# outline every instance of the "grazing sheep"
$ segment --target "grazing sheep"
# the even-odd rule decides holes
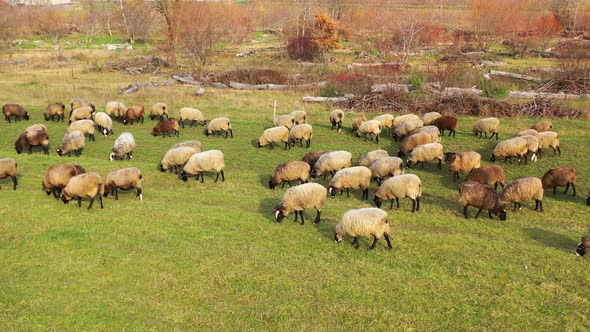
[[[367,121],[362,123],[360,127],[358,128],[356,132],[356,136],[357,138],[363,135],[364,135],[365,139],[366,142],[367,138],[367,134],[371,136],[371,141],[373,141],[375,136],[376,138],[376,143],[380,142],[379,141],[379,134],[381,133],[382,129],[381,122],[380,122],[376,120],[369,120]]]
[[[288,183],[291,188],[291,181],[299,180],[301,184],[307,183],[310,171],[310,166],[307,162],[301,161],[291,161],[289,162],[283,163],[277,166],[275,170],[268,183],[270,189],[275,189],[276,185],[281,184],[281,188],[283,188],[285,183]]]
[[[74,132],[67,133],[64,137],[62,141],[57,150],[57,155],[61,157],[66,154],[70,156],[72,151],[76,153],[77,156],[80,156],[85,145],[85,138],[83,133],[79,131],[72,131]]]
[[[409,197],[412,201],[412,213],[419,211],[420,205],[420,199],[422,192],[422,188],[420,178],[413,174],[404,174],[387,179],[381,184],[374,195],[374,202],[379,209],[384,202],[391,199],[390,209],[393,209],[393,200],[396,199],[397,208],[399,208],[399,198]]]
[[[121,120],[127,111],[127,108],[123,103],[114,101],[111,101],[106,104],[105,109],[105,113],[110,116],[112,115],[114,117]]]
[[[477,136],[479,133],[479,138],[482,138],[482,132],[485,136],[483,137],[487,138],[487,133],[491,133],[490,140],[495,136],[498,141],[498,135],[500,122],[497,118],[493,117],[487,117],[489,118],[484,118],[477,120],[473,126],[473,133]]]
[[[77,199],[78,203],[78,207],[81,207],[81,202],[82,198],[90,197],[90,202],[88,209],[92,207],[94,200],[98,198],[102,208],[104,208],[102,197],[104,190],[102,179],[98,173],[90,172],[74,176],[70,179],[63,191],[61,197],[64,204],[68,204],[70,200]]]
[[[277,126],[275,127],[269,128],[264,131],[258,140],[258,147],[260,148],[265,145],[270,144],[270,149],[274,149],[273,142],[285,142],[285,150],[290,149],[289,138],[289,129],[284,126]]]
[[[197,153],[192,155],[185,165],[181,174],[182,181],[187,181],[190,176],[195,176],[195,181],[201,178],[201,183],[205,182],[203,172],[208,171],[215,171],[216,175],[215,182],[217,182],[221,173],[222,181],[225,181],[224,174],[224,169],[225,165],[224,160],[224,156],[222,152],[218,150],[211,150]]]
[[[95,123],[99,131],[105,136],[109,134],[113,134],[112,127],[112,119],[106,113],[102,112],[97,112],[95,115]]]
[[[394,118],[392,126],[393,129],[397,128],[402,123],[406,121],[414,120],[419,118],[417,115],[413,114],[406,114]]]
[[[180,109],[180,122],[182,126],[182,128],[185,128],[185,121],[191,121],[191,127],[195,126],[196,127],[198,123],[202,123],[204,125],[207,123],[201,111],[197,109],[188,107],[184,107]]]
[[[167,151],[160,164],[160,168],[161,172],[164,172],[170,168],[170,170],[174,169],[175,174],[178,174],[178,167],[184,167],[184,166],[192,155],[203,150],[197,151],[193,147],[184,146],[182,147],[174,147]]]
[[[376,120],[380,122],[383,129],[383,131],[386,127],[391,133],[391,131],[393,127],[394,116],[390,114],[384,114],[373,117],[373,120]]]
[[[551,122],[549,121],[545,120],[540,122],[539,122],[532,125],[530,128],[535,130],[539,132],[551,131],[553,130],[553,126]]]
[[[295,223],[300,215],[301,219],[301,225],[304,224],[303,210],[307,208],[315,208],[317,212],[314,224],[320,223],[321,211],[326,203],[327,192],[326,188],[319,184],[315,183],[304,183],[290,188],[285,192],[281,201],[276,207],[275,216],[276,223],[279,223],[293,211],[295,212]]]
[[[528,129],[519,132],[515,135],[513,136],[515,137],[519,137],[527,135],[531,135],[537,137],[535,138],[540,139],[540,137],[539,132],[534,129]]]
[[[589,229],[588,233],[581,238],[581,242],[578,245],[576,249],[576,255],[579,256],[584,256],[590,248],[590,231]]]
[[[557,132],[551,131],[544,131],[546,132],[541,132],[539,133],[540,137],[539,142],[539,154],[541,155],[542,154],[542,150],[547,148],[550,147],[552,148],[554,152],[553,156],[555,156],[557,151],[561,156],[560,143],[559,135]]]
[[[363,123],[367,121],[367,118],[365,114],[356,114],[352,121],[352,132],[355,133],[362,124]]]
[[[325,153],[329,152],[331,151],[326,150],[322,150],[320,151],[310,152],[305,155],[301,160],[309,164],[311,168],[312,168],[320,157],[322,155]]]
[[[588,197],[586,201],[587,206],[590,206],[590,194],[589,192]]]
[[[279,115],[278,117],[277,115],[273,121],[274,126],[282,126],[286,127],[290,130],[295,124],[295,118],[291,115]]]
[[[451,135],[455,137],[456,130],[455,129],[457,125],[457,119],[455,116],[451,115],[444,115],[439,118],[435,119],[432,124],[438,128],[439,128],[441,136],[442,135],[444,135],[444,130],[449,130],[449,138]]]
[[[123,160],[125,157],[130,160],[133,156],[133,150],[136,146],[136,141],[131,133],[125,132],[120,135],[115,141],[109,157],[111,161],[118,159]]]
[[[30,118],[29,114],[21,105],[15,104],[4,104],[2,108],[3,113],[5,117],[5,120],[9,123],[11,123],[10,118],[12,116],[14,116],[16,121],[19,121],[24,118],[27,122]]]
[[[48,121],[51,119],[53,121],[58,121],[61,119],[62,123],[63,122],[65,117],[65,108],[66,106],[62,103],[54,103],[48,105],[45,112],[43,114],[45,120]]]
[[[332,126],[331,130],[332,129],[337,128],[338,132],[340,132],[344,118],[344,112],[340,109],[336,109],[330,112],[329,119]]]
[[[393,139],[396,141],[405,137],[411,134],[414,130],[418,128],[423,127],[423,121],[419,119],[415,119],[413,120],[409,120],[402,123],[398,126],[395,129],[392,134]]]
[[[422,120],[425,126],[431,125],[435,119],[440,118],[442,115],[438,112],[429,112],[422,115]]]
[[[115,200],[118,200],[118,190],[127,190],[136,189],[137,193],[137,197],[139,200],[143,200],[142,187],[142,179],[143,177],[140,170],[135,167],[130,167],[119,170],[115,170],[108,173],[106,178],[104,182],[104,197],[106,198],[110,194],[115,197]]]
[[[324,177],[329,173],[333,174],[337,171],[343,168],[352,166],[352,154],[347,151],[330,151],[332,152],[327,152],[321,155],[313,166],[311,174],[312,178],[316,178],[324,173]]]
[[[440,133],[439,129],[435,126],[429,125],[430,126],[426,126],[420,127],[415,129],[411,134],[423,133],[427,133],[433,136],[438,138],[438,142],[437,140],[436,142],[440,143],[441,139],[440,137]]]
[[[505,186],[500,196],[500,199],[502,203],[507,205],[514,202],[514,210],[521,208],[521,202],[528,201],[534,199],[536,203],[535,210],[539,210],[543,213],[543,206],[542,201],[544,192],[542,182],[539,178],[533,177],[525,177],[513,181]]]
[[[376,150],[370,151],[364,153],[359,157],[358,162],[359,165],[368,167],[371,163],[373,161],[380,158],[388,157],[389,155],[387,151],[385,150],[380,149]]]
[[[75,131],[80,131],[87,135],[88,135],[90,141],[95,141],[94,130],[95,132],[95,125],[93,121],[88,119],[84,119],[86,120],[79,120],[71,123],[65,132],[68,133]]]
[[[527,141],[520,137],[517,137],[499,142],[494,149],[490,159],[493,163],[499,158],[504,157],[505,162],[511,160],[512,157],[515,156],[519,158],[519,164],[520,166],[523,156],[525,160],[525,164],[527,164],[527,156],[528,148]]]
[[[504,171],[502,167],[498,165],[491,165],[473,169],[466,177],[465,182],[471,181],[479,183],[485,185],[494,185],[494,189],[496,190],[499,183],[503,189],[505,185],[505,178]]]
[[[150,120],[155,120],[153,119],[157,117],[161,120],[165,119],[164,118],[165,115],[167,119],[169,118],[167,106],[165,103],[159,102],[154,104],[153,103],[150,113],[149,118],[150,116]]]
[[[443,152],[443,148],[442,144],[438,143],[429,143],[427,144],[419,145],[411,152],[408,158],[406,163],[406,167],[410,168],[411,165],[416,163],[421,162],[422,168],[424,168],[424,162],[436,159],[438,159],[438,168],[441,169],[442,167]]]
[[[72,122],[84,119],[92,119],[94,114],[94,109],[88,106],[85,106],[78,108],[73,111],[70,116],[69,124],[73,123]]]
[[[309,148],[311,145],[311,141],[313,137],[313,127],[308,124],[301,124],[293,126],[289,132],[288,139],[293,147],[298,139],[302,148],[303,146],[303,141],[306,140],[306,148]]]
[[[34,124],[30,126],[29,126],[25,129],[25,133],[33,133],[37,131],[41,131],[48,132],[48,130],[46,126],[42,124]]]
[[[307,123],[307,115],[305,111],[303,110],[297,110],[290,113],[288,114],[292,116],[293,116],[297,125]]]
[[[488,210],[489,219],[492,219],[492,214],[498,215],[501,221],[505,221],[507,217],[505,207],[500,201],[498,193],[485,185],[472,181],[462,182],[459,186],[460,200],[463,207],[463,213],[466,219],[469,219],[467,210],[470,205],[479,209],[475,217],[477,220],[482,210]]]
[[[49,155],[49,137],[47,131],[39,130],[34,131],[29,131],[24,133],[19,136],[15,143],[15,147],[17,154],[21,154],[25,149],[29,151],[27,152],[31,155],[33,146],[41,146],[45,154]]]
[[[404,168],[402,159],[397,157],[384,157],[372,161],[368,167],[371,171],[373,177],[379,185],[380,185],[385,177],[389,177],[404,174]]]
[[[329,184],[328,191],[331,197],[335,197],[336,193],[340,190],[341,196],[345,189],[349,198],[349,189],[362,189],[362,200],[368,199],[368,189],[372,174],[368,167],[362,166],[357,166],[355,167],[348,167],[337,171]]]
[[[179,137],[179,131],[180,127],[178,122],[176,119],[172,118],[171,119],[167,119],[159,121],[157,125],[153,128],[152,132],[153,136],[157,136],[161,134],[163,138],[167,133],[170,138],[172,136],[171,133],[175,134],[175,136]]]
[[[439,134],[423,133],[415,133],[405,138],[402,142],[399,150],[397,156],[401,158],[405,157],[407,153],[409,153],[413,150],[418,146],[425,144],[432,143],[436,143],[440,142],[440,138]]]
[[[95,106],[91,103],[90,103],[88,99],[84,98],[73,98],[70,102],[70,111],[69,116],[71,116],[73,111],[78,108],[87,106],[90,107],[94,110],[95,110]]]
[[[576,172],[576,168],[572,166],[559,166],[561,167],[554,168],[547,171],[541,179],[544,190],[553,187],[553,194],[556,194],[556,190],[557,186],[566,186],[564,193],[565,195],[569,189],[570,184],[573,190],[573,196],[576,197],[576,188],[575,186],[577,177]]]
[[[528,149],[527,153],[530,153],[532,162],[536,162],[539,148],[539,139],[536,137],[532,135],[525,135],[523,136],[519,136],[527,141],[527,149]]]
[[[62,164],[54,165],[48,168],[43,177],[42,184],[42,190],[46,192],[48,196],[52,193],[57,200],[61,196],[61,192],[63,188],[65,188],[71,178],[77,175],[85,173],[85,170],[82,166],[66,163]]]
[[[140,104],[131,107],[125,111],[121,118],[122,118],[122,123],[125,125],[130,124],[131,126],[135,122],[139,122],[144,123],[145,110],[144,105]]]
[[[9,177],[12,179],[13,185],[13,190],[16,190],[17,186],[17,175],[16,177],[17,165],[15,159],[11,158],[3,158],[1,159],[0,160],[0,179],[3,179]],[[0,188],[1,190],[1,185]]]
[[[191,147],[197,152],[202,152],[203,150],[202,143],[196,140],[191,140],[193,141],[187,141],[175,144],[172,148],[185,147]]]
[[[217,137],[221,135],[221,132],[225,132],[225,138],[229,137],[228,136],[228,131],[232,139],[233,137],[233,132],[231,124],[229,118],[225,117],[219,117],[221,118],[216,118],[210,121],[210,122],[207,126],[206,132],[204,133],[208,136],[213,135],[213,133],[217,133]]]
[[[481,163],[481,156],[478,152],[470,151],[469,152],[449,153],[445,154],[448,156],[448,168],[453,174],[453,181],[455,182],[459,177],[459,173],[463,172],[468,173],[475,169],[479,168]]]
[[[390,226],[387,219],[387,213],[381,209],[375,208],[363,208],[359,209],[351,209],[344,213],[340,222],[335,226],[334,239],[337,244],[343,241],[345,235],[353,236],[352,246],[353,244],[357,250],[359,248],[358,237],[362,236],[369,237],[373,237],[373,242],[369,250],[375,249],[374,248],[379,239],[384,238],[386,241],[390,251],[392,247],[389,236],[390,230]]]

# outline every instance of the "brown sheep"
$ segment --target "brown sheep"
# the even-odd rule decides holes
[[[565,195],[569,189],[570,184],[573,190],[573,196],[576,196],[576,189],[575,185],[576,181],[576,168],[571,166],[561,166],[556,168],[548,170],[541,179],[544,190],[553,187],[553,194],[556,194],[556,190],[557,186],[566,186],[564,193]]]
[[[13,190],[16,190],[17,186],[17,176],[16,178],[17,165],[16,161],[12,158],[3,158],[1,159],[0,160],[0,179],[3,179],[9,177],[12,179],[13,185]]]
[[[141,123],[144,123],[144,120],[145,110],[143,105],[139,104],[140,105],[135,105],[131,107],[127,110],[123,116],[122,121],[124,125],[130,124],[132,125],[134,121],[135,121],[139,122],[141,119]]]
[[[461,183],[459,187],[460,197],[460,201],[463,207],[463,213],[466,219],[468,218],[467,210],[469,206],[473,206],[479,209],[475,217],[477,219],[482,210],[488,210],[489,217],[491,220],[493,214],[498,215],[501,221],[506,221],[506,211],[503,204],[502,204],[496,191],[486,186],[476,182],[469,181]]]
[[[169,137],[171,137],[171,133],[174,133],[178,138],[179,136],[179,123],[176,119],[173,118],[169,119],[161,120],[153,129],[153,136],[157,136],[161,134],[164,138],[167,133]]]
[[[320,151],[310,152],[305,155],[301,160],[309,164],[311,168],[312,168],[320,157],[322,155],[325,153],[330,152],[329,150],[322,150]]]
[[[309,164],[303,161],[292,161],[284,163],[277,166],[275,171],[268,182],[270,189],[275,189],[276,185],[281,184],[282,189],[287,182],[290,188],[292,186],[291,181],[299,180],[301,184],[308,182],[309,172],[310,174],[310,168]]]
[[[49,195],[53,194],[56,199],[60,197],[62,189],[66,187],[67,184],[72,177],[86,172],[83,166],[66,163],[52,166],[48,168],[43,177],[42,184],[42,190],[46,192],[48,196]]]
[[[53,121],[58,121],[61,119],[62,123],[63,122],[65,117],[65,108],[66,106],[62,103],[54,103],[47,106],[46,110],[43,115],[45,120],[48,121],[51,119]]]
[[[102,197],[104,190],[104,186],[102,182],[102,179],[98,173],[92,172],[88,173],[85,173],[72,177],[62,192],[61,198],[64,204],[68,204],[70,200],[77,199],[78,203],[78,207],[81,207],[81,200],[86,197],[90,198],[89,210],[92,206],[95,199],[98,199],[102,208],[104,208]]]
[[[401,144],[398,153],[398,158],[402,158],[406,156],[406,153],[410,153],[414,148],[420,145],[431,143],[439,142],[440,138],[429,133],[417,133],[409,136],[404,139]]]
[[[514,203],[514,210],[521,208],[521,202],[535,199],[536,204],[535,211],[543,212],[543,206],[542,202],[544,193],[542,182],[539,178],[533,177],[526,177],[514,180],[505,187],[500,195],[500,199],[504,205],[505,204]]]
[[[496,191],[499,183],[503,189],[505,185],[505,176],[504,171],[502,167],[498,165],[491,165],[473,169],[466,177],[465,182],[471,181],[479,183],[485,185],[494,185],[494,188]]]
[[[126,168],[109,172],[105,179],[104,184],[104,192],[103,196],[106,198],[110,194],[115,197],[117,201],[119,197],[118,190],[127,190],[136,189],[137,193],[137,197],[139,200],[143,200],[142,189],[142,181],[143,177],[140,170],[135,167],[129,167],[131,168]]]
[[[11,123],[10,118],[12,116],[14,116],[16,121],[19,121],[24,118],[24,119],[28,121],[30,119],[29,114],[21,105],[15,104],[4,104],[2,108],[3,113],[5,117],[5,120]]]
[[[450,137],[451,135],[455,137],[457,123],[457,119],[455,116],[451,115],[445,115],[441,117],[434,120],[432,124],[438,128],[439,128],[441,135],[444,135],[444,130],[448,130],[450,131],[448,136]]]
[[[578,245],[576,251],[576,255],[579,256],[584,256],[590,248],[590,231],[589,229],[588,233],[581,238],[581,242]]]
[[[42,146],[45,154],[49,155],[49,137],[47,131],[38,130],[37,131],[27,132],[21,134],[15,143],[15,148],[17,153],[21,154],[26,148],[31,155],[33,146]]]
[[[459,173],[463,172],[468,173],[475,169],[479,168],[481,163],[481,156],[479,153],[472,151],[466,152],[458,152],[460,153],[449,152],[445,153],[448,164],[448,168],[453,174],[453,181],[455,182],[459,177]]]
[[[531,128],[539,132],[551,131],[553,130],[553,126],[551,122],[546,120],[539,122],[532,125]]]

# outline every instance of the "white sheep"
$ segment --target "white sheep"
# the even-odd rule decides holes
[[[434,120],[442,116],[439,112],[429,112],[422,115],[422,120],[424,124],[424,126],[428,126],[432,124]]]
[[[365,136],[365,142],[367,139],[367,135],[371,135],[371,141],[373,141],[375,137],[376,139],[376,143],[380,142],[379,141],[379,136],[382,130],[381,122],[380,122],[376,120],[369,120],[367,121],[362,123],[360,127],[358,128],[356,132],[356,136],[357,138],[363,135]]]
[[[83,119],[85,120],[80,120],[72,122],[69,126],[66,131],[66,133],[70,133],[74,131],[80,131],[89,137],[89,140],[94,141],[95,141],[94,130],[95,132],[95,125],[93,121],[88,119]]]
[[[406,165],[408,168],[413,164],[420,162],[424,169],[424,162],[436,159],[438,159],[438,168],[441,169],[442,167],[443,152],[443,148],[442,144],[438,143],[429,143],[427,144],[419,145],[411,152],[407,160]]]
[[[427,133],[433,136],[438,137],[438,139],[436,142],[440,143],[441,140],[440,135],[440,131],[437,127],[432,125],[427,125],[429,126],[425,126],[417,128],[410,134],[414,135],[412,134],[423,133]]]
[[[453,174],[453,183],[459,178],[459,173],[468,173],[475,169],[479,168],[481,164],[481,155],[474,151],[469,151],[467,152],[451,153],[446,153],[448,162],[448,168]]]
[[[201,111],[197,109],[188,107],[184,107],[180,109],[180,121],[179,121],[182,126],[182,128],[185,128],[185,121],[191,121],[191,127],[196,126],[197,126],[198,123],[202,123],[204,125],[207,123]]]
[[[296,125],[297,124],[302,124],[307,123],[307,115],[305,111],[303,110],[297,110],[290,113],[288,114],[294,117]]]
[[[551,122],[547,120],[543,120],[543,121],[536,123],[531,126],[531,129],[535,129],[536,130],[540,133],[540,132],[551,131],[553,130],[553,126]]]
[[[113,134],[112,127],[112,120],[110,116],[103,112],[97,112],[95,115],[95,123],[98,128],[103,134],[105,137],[109,134]]]
[[[219,150],[210,150],[207,151],[196,153],[192,155],[185,165],[181,174],[182,181],[187,181],[189,177],[194,175],[196,182],[200,176],[202,184],[204,181],[204,177],[203,172],[208,171],[216,171],[215,183],[219,178],[220,174],[222,178],[222,182],[225,182],[224,173],[225,162],[223,153]]]
[[[526,140],[520,137],[515,137],[510,139],[499,142],[494,149],[490,159],[493,163],[499,158],[504,157],[505,162],[509,160],[514,156],[519,157],[519,164],[520,166],[523,156],[525,160],[525,164],[527,164],[527,160],[526,156],[528,151],[528,146]]]
[[[330,112],[329,119],[332,126],[331,130],[332,129],[337,128],[338,132],[340,132],[344,118],[344,112],[340,109],[336,109]]]
[[[394,116],[390,114],[382,114],[374,117],[373,120],[376,120],[380,122],[384,130],[386,128],[391,131],[393,126]]]
[[[80,156],[85,145],[85,138],[83,133],[79,131],[74,131],[65,135],[62,141],[57,150],[57,155],[61,157],[66,154],[70,156],[73,150],[77,156]]]
[[[417,119],[419,119],[419,117],[417,115],[413,114],[406,114],[394,118],[392,126],[393,130],[394,129],[402,123],[406,121]]]
[[[169,169],[171,170],[174,169],[175,174],[178,174],[178,166],[184,166],[190,158],[194,154],[202,151],[196,151],[193,147],[184,146],[180,147],[173,148],[167,151],[162,160],[160,164],[160,169],[162,173]]]
[[[301,225],[304,224],[303,210],[307,208],[314,208],[317,212],[314,224],[320,223],[321,211],[325,204],[327,196],[327,192],[326,188],[319,184],[315,183],[304,183],[288,189],[283,196],[281,202],[277,205],[275,213],[275,219],[277,223],[279,223],[292,212],[295,212],[295,223],[298,219],[299,215],[301,218]]]
[[[109,172],[106,177],[104,183],[104,197],[106,197],[110,194],[115,197],[115,200],[118,200],[118,190],[127,190],[136,189],[137,193],[137,197],[140,201],[143,199],[142,188],[142,181],[143,177],[140,170],[135,167],[129,167],[131,168],[126,168]]]
[[[479,135],[479,138],[482,138],[482,132],[485,136],[483,137],[487,138],[487,134],[491,132],[490,140],[495,136],[498,141],[498,135],[500,122],[498,118],[492,117],[487,118],[483,118],[478,120],[474,123],[472,131],[476,136]]]
[[[152,120],[157,117],[161,120],[163,120],[165,115],[167,119],[169,118],[167,104],[166,104],[162,102],[158,102],[154,104],[153,103],[150,113],[149,118],[150,116],[150,120]]]
[[[368,189],[372,174],[369,168],[362,166],[357,166],[355,167],[348,167],[337,171],[329,184],[328,191],[331,197],[335,197],[336,193],[340,190],[341,196],[345,189],[348,197],[350,189],[362,189],[362,200],[368,199]]]
[[[185,147],[189,147],[193,148],[196,152],[202,152],[203,150],[203,148],[201,142],[196,140],[191,140],[193,141],[187,141],[175,144],[172,148]]]
[[[527,177],[523,178],[517,179],[506,185],[500,195],[500,200],[503,204],[507,205],[514,202],[514,210],[521,208],[521,202],[532,200],[534,199],[536,203],[535,210],[539,210],[543,213],[543,205],[542,203],[544,191],[541,179],[534,177]]]
[[[406,153],[410,153],[413,149],[420,145],[431,143],[439,143],[441,139],[439,134],[434,134],[430,132],[423,132],[419,133],[415,133],[405,138],[402,142],[399,150],[397,156],[401,158],[405,157]]]
[[[71,117],[72,112],[76,109],[81,107],[88,106],[92,108],[93,109],[95,109],[95,107],[88,99],[84,98],[72,98],[70,102],[70,114],[69,114]]]
[[[423,121],[419,119],[415,119],[411,120],[405,121],[398,126],[394,129],[392,135],[394,139],[395,140],[403,138],[409,135],[415,130],[418,128],[423,127]]]
[[[332,152],[327,152],[321,155],[313,166],[311,174],[312,178],[315,178],[323,174],[324,174],[324,179],[329,172],[333,174],[337,171],[343,168],[352,166],[352,154],[347,151],[330,151]]]
[[[379,239],[384,238],[386,241],[390,251],[392,247],[389,236],[390,230],[390,226],[387,219],[387,213],[381,209],[375,208],[363,208],[359,209],[351,209],[344,213],[340,222],[335,226],[334,239],[336,243],[341,243],[346,235],[352,236],[353,240],[351,244],[355,246],[357,250],[359,246],[358,241],[358,237],[362,236],[367,237],[373,237],[373,242],[369,250],[375,249],[374,248]]]
[[[385,177],[389,177],[404,174],[404,169],[403,160],[398,157],[383,157],[372,161],[368,167],[371,171],[373,177],[379,185],[380,185]]]
[[[77,199],[78,203],[78,207],[81,207],[81,200],[86,197],[90,198],[90,203],[87,209],[91,208],[95,199],[99,199],[102,208],[104,208],[102,197],[104,190],[102,179],[98,173],[90,172],[74,176],[69,180],[66,186],[63,190],[61,198],[64,204],[68,204],[70,200]]]
[[[0,179],[3,179],[9,177],[12,179],[13,185],[13,190],[16,190],[18,184],[17,181],[16,170],[17,172],[17,164],[14,158],[3,158],[1,159],[0,160]]]
[[[528,151],[531,155],[531,161],[536,162],[539,151],[540,140],[536,137],[532,135],[526,135],[522,136],[518,136],[526,140],[527,144]]]
[[[290,115],[279,115],[278,117],[277,115],[273,121],[274,126],[284,126],[290,129],[295,125],[295,120],[294,116]]]
[[[298,124],[291,128],[289,132],[288,139],[290,143],[294,146],[296,141],[299,140],[301,146],[303,146],[303,141],[306,140],[306,148],[309,148],[311,145],[311,141],[313,137],[313,127],[308,124]]]
[[[266,129],[258,139],[258,147],[260,148],[265,145],[269,144],[271,149],[274,149],[273,142],[284,142],[285,146],[285,150],[290,149],[289,138],[289,129],[284,126],[277,126],[270,128]]]
[[[554,153],[553,155],[555,156],[557,151],[561,156],[560,143],[559,135],[557,132],[551,131],[545,131],[539,133],[540,137],[539,142],[539,154],[541,154],[543,149],[550,147],[553,149]]]
[[[112,161],[116,159],[122,159],[126,158],[131,160],[133,156],[133,150],[136,146],[136,142],[135,139],[131,133],[125,132],[120,135],[115,141],[112,149],[109,158]]]
[[[105,113],[110,116],[111,115],[115,117],[116,118],[121,119],[125,114],[127,110],[127,107],[123,103],[115,101],[111,101],[107,103],[105,107]]]
[[[229,137],[228,136],[228,131],[232,139],[233,137],[233,132],[229,117],[220,117],[211,120],[207,126],[205,133],[208,136],[212,135],[216,132],[219,137],[221,134],[221,132],[225,132],[225,138]]]
[[[389,155],[387,151],[382,149],[378,149],[378,150],[369,151],[364,153],[359,157],[358,162],[359,165],[368,167],[371,163],[373,161],[380,158],[388,157]]]
[[[388,179],[381,184],[377,190],[374,197],[374,202],[379,209],[385,201],[391,199],[390,209],[393,209],[393,200],[396,199],[397,208],[399,208],[399,198],[409,197],[412,201],[412,212],[419,211],[420,205],[420,199],[422,192],[422,188],[420,178],[413,174],[402,174],[404,175],[395,176]]]
[[[95,111],[92,107],[88,106],[84,106],[76,109],[71,113],[69,123],[71,124],[72,122],[84,119],[92,119],[93,116]]]

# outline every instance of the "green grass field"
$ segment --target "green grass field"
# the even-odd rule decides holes
[[[368,251],[369,241],[364,238],[358,251],[348,242],[337,245],[333,240],[333,228],[347,209],[370,206],[376,184],[371,185],[369,202],[360,201],[360,192],[328,200],[319,225],[311,224],[314,211],[306,211],[308,222],[303,226],[293,223],[294,214],[279,225],[274,222],[274,207],[286,189],[269,190],[266,182],[278,163],[300,159],[307,151],[324,149],[352,151],[354,161],[364,152],[382,147],[394,156],[400,144],[385,136],[378,145],[350,135],[350,113],[342,133],[331,132],[327,118],[330,109],[324,105],[303,105],[300,101],[305,92],[264,92],[217,90],[202,97],[191,97],[192,88],[179,85],[146,89],[129,96],[116,96],[116,89],[132,82],[148,81],[151,77],[93,73],[73,68],[30,70],[0,66],[0,103],[16,102],[25,105],[32,113],[31,121],[8,124],[0,120],[0,157],[17,158],[20,184],[15,193],[8,178],[0,182],[0,330],[345,330],[370,328],[377,330],[585,330],[590,327],[589,260],[574,256],[574,249],[588,226],[589,208],[584,204],[590,187],[590,125],[587,120],[554,120],[554,125],[561,137],[562,157],[553,157],[551,152],[529,166],[504,165],[508,178],[543,175],[546,170],[561,165],[575,165],[578,171],[578,198],[547,192],[544,213],[532,211],[533,203],[524,203],[522,211],[508,212],[508,221],[463,219],[457,187],[448,169],[438,170],[434,164],[406,171],[420,176],[424,189],[420,213],[411,214],[411,202],[403,199],[400,209],[388,210],[392,226],[393,251],[387,251],[382,241],[374,251]],[[107,100],[120,100],[128,104],[165,101],[175,115],[182,106],[198,107],[208,119],[223,115],[233,119],[234,139],[206,137],[202,127],[184,129],[179,138],[152,137],[153,122],[125,127],[116,122],[113,136],[100,136],[88,143],[81,157],[57,158],[55,150],[68,123],[43,122],[41,114],[47,103],[81,96],[90,98],[102,111]],[[72,161],[104,176],[111,170],[136,165],[144,174],[144,201],[137,201],[133,192],[120,195],[119,201],[105,198],[105,208],[67,205],[41,192],[41,176],[50,165]],[[226,182],[214,183],[210,173],[204,183],[182,182],[176,175],[159,172],[158,165],[165,152],[176,142],[199,139],[206,149],[220,149],[226,157]],[[279,114],[305,107],[314,128],[314,140],[310,150],[298,147],[290,151],[255,147],[255,140],[272,122],[272,101],[277,100]],[[46,123],[51,136],[51,154],[16,155],[13,142],[25,127],[35,123]],[[470,130],[475,118],[460,118],[457,137],[442,139],[446,151],[476,150],[487,163],[496,141],[475,139]],[[109,162],[108,155],[116,136],[125,131],[131,132],[138,142],[133,161]],[[535,119],[502,119],[501,140],[530,126]]]

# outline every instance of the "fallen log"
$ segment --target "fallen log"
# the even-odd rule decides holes
[[[303,102],[345,102],[352,98],[352,96],[334,97],[322,97],[307,96],[303,97]]]
[[[261,84],[257,85],[247,84],[237,82],[229,81],[229,87],[240,90],[282,90],[293,89],[308,88],[312,88],[323,87],[327,82],[319,82],[306,84],[294,85],[269,84]]]
[[[371,86],[371,92],[382,92],[388,90],[394,90],[402,92],[406,92],[413,91],[414,89],[413,85],[409,84],[403,84],[388,83],[384,84],[375,84]]]
[[[510,91],[509,96],[514,98],[533,99],[539,98],[552,99],[581,99],[590,98],[590,94],[577,94],[555,93],[550,93],[529,91]]]
[[[409,65],[398,62],[384,62],[380,63],[352,63],[347,66],[347,69],[350,70],[354,68],[373,67],[381,67],[392,66],[398,68],[402,68],[409,67]]]
[[[200,86],[202,85],[202,83],[198,81],[196,81],[192,78],[187,76],[182,76],[177,74],[173,74],[171,78],[182,83],[191,85]]]
[[[170,85],[174,85],[175,81],[170,79],[162,82],[146,82],[134,84],[130,84],[126,87],[119,89],[118,92],[120,94],[131,94],[136,92],[143,88],[151,86],[154,87]]]
[[[431,93],[436,95],[443,96],[469,95],[483,96],[484,92],[483,90],[476,89],[475,87],[469,88],[465,88],[449,87],[441,89],[439,85],[435,83],[427,83],[426,86],[426,90]]]
[[[507,62],[503,61],[494,61],[482,60],[480,63],[481,66],[496,67],[507,65]]]
[[[491,75],[508,77],[520,79],[530,81],[540,81],[540,78],[519,74],[501,71],[491,70],[489,72],[490,76]]]

